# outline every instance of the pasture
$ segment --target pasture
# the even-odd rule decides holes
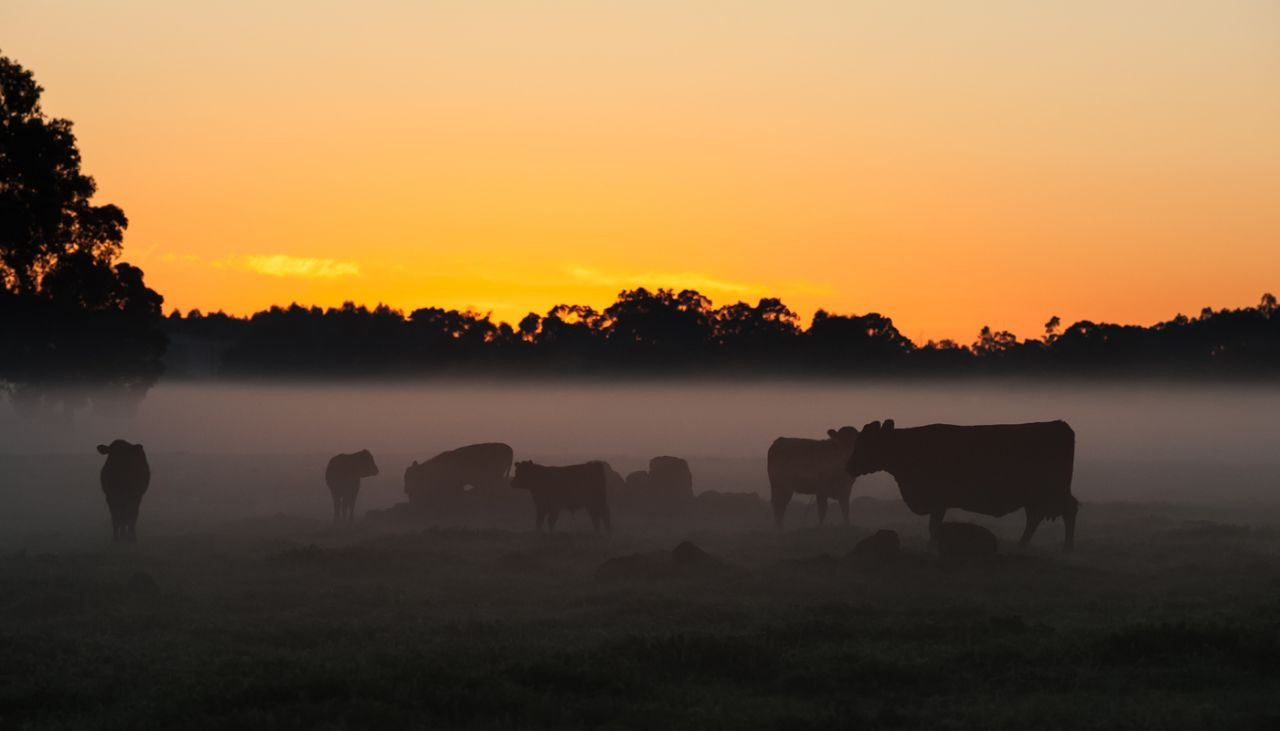
[[[1280,511],[1248,504],[1225,506],[1091,502],[1081,510],[1077,552],[1061,554],[1061,523],[1047,523],[1024,554],[1013,549],[1022,518],[988,519],[956,514],[991,527],[1001,539],[1001,555],[992,562],[950,564],[924,553],[926,524],[892,499],[855,499],[852,526],[813,527],[813,514],[795,505],[785,533],[773,530],[767,506],[737,522],[691,520],[658,526],[619,525],[613,536],[593,536],[581,512],[556,535],[536,535],[526,525],[434,527],[361,520],[350,528],[285,513],[199,522],[143,518],[138,545],[110,545],[104,508],[97,534],[60,535],[54,529],[0,554],[0,728],[339,728],[344,727],[553,728],[1275,728],[1280,715]],[[855,543],[881,527],[900,531],[904,552],[897,560],[867,563],[845,558]],[[674,562],[671,550],[689,540],[711,557]]]

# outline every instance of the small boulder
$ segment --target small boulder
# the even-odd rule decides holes
[[[686,565],[705,564],[715,562],[716,559],[690,541],[684,541],[678,545],[672,550],[671,557],[672,562],[677,565]]]
[[[994,534],[986,528],[972,523],[952,522],[944,522],[938,528],[934,537],[939,555],[945,558],[962,559],[981,559],[994,557],[997,552],[997,540]]]
[[[126,587],[129,592],[134,594],[145,595],[155,594],[159,592],[159,586],[155,579],[148,573],[144,571],[137,571],[130,576],[126,583]]]
[[[849,558],[870,563],[879,563],[889,561],[898,557],[900,553],[901,545],[900,537],[895,531],[883,529],[857,543],[849,554]]]

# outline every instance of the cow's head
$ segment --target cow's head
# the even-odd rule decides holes
[[[354,454],[353,466],[359,477],[370,477],[379,475],[379,471],[370,451],[366,449]]]
[[[123,440],[118,439],[111,442],[109,445],[99,444],[96,448],[99,453],[107,456],[109,460],[114,459],[122,459],[135,460],[139,458],[145,459],[145,453],[141,444],[133,444]]]
[[[534,463],[529,459],[524,461],[518,461],[514,463],[514,472],[510,483],[512,488],[519,489],[528,489],[528,484],[530,468]]]
[[[829,429],[827,433],[830,439],[849,448],[853,448],[858,440],[859,432],[855,427],[850,426],[846,426],[839,429]]]
[[[855,443],[851,456],[846,465],[846,471],[853,477],[886,470],[889,453],[889,446],[894,434],[894,423],[892,419],[882,422],[872,422],[864,426]]]

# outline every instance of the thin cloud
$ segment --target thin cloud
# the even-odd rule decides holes
[[[259,274],[280,277],[319,278],[334,278],[359,275],[360,271],[358,265],[353,262],[324,258],[301,257],[279,254],[274,255],[252,256],[241,257],[237,263],[244,268]]]
[[[597,285],[619,287],[659,287],[677,289],[709,290],[727,292],[738,294],[753,294],[760,293],[764,290],[756,285],[719,279],[694,272],[645,272],[622,274],[605,272],[587,267],[573,266],[566,268],[566,272],[575,279]]]

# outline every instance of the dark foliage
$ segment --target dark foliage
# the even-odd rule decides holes
[[[80,156],[69,120],[48,118],[40,108],[41,89],[29,71],[0,55],[0,386],[21,405],[77,407],[94,393],[124,396],[123,404],[135,400],[160,376],[166,340],[160,328],[162,297],[144,285],[142,270],[125,263],[117,263],[127,219],[116,205],[92,205],[95,181],[80,171]],[[94,404],[113,403],[96,396]]]
[[[1196,319],[1182,316],[1148,327],[1080,321],[1059,331],[1058,317],[1048,321],[1043,338],[1019,340],[1011,333],[984,328],[971,346],[945,341],[917,345],[897,330],[891,319],[880,314],[838,315],[819,310],[807,330],[800,326],[797,315],[776,298],[717,307],[699,292],[639,289],[621,292],[616,302],[601,312],[585,305],[558,305],[541,316],[531,312],[514,328],[477,312],[421,308],[409,314],[380,305],[372,309],[348,303],[340,308],[276,307],[243,319],[222,314],[171,313],[164,326],[174,344],[169,365],[183,376],[343,376],[453,374],[514,374],[547,375],[621,374],[932,375],[1160,376],[1272,379],[1280,375],[1280,319],[1275,298],[1268,293],[1255,308],[1204,310]]]

